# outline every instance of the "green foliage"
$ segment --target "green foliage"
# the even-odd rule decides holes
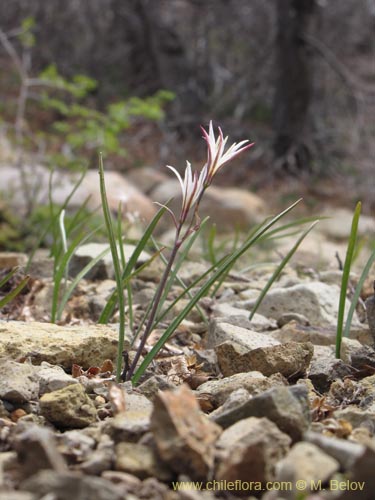
[[[26,48],[32,48],[35,44],[36,38],[35,40],[35,35],[33,34],[33,30],[35,27],[35,19],[32,17],[28,17],[24,19],[23,20],[21,24],[21,30],[18,36],[19,39],[22,45]]]
[[[59,74],[55,65],[51,65],[39,75],[41,81],[45,83],[45,87],[41,94],[41,102],[44,109],[58,113],[58,119],[53,122],[50,138],[55,145],[68,145],[70,150],[70,157],[63,153],[63,148],[50,155],[50,162],[66,167],[79,165],[87,166],[90,160],[88,153],[100,150],[106,155],[126,156],[126,151],[122,146],[120,135],[130,127],[133,118],[140,117],[150,120],[157,121],[163,119],[164,115],[162,106],[175,97],[172,93],[164,90],[158,91],[155,95],[144,98],[134,97],[109,104],[103,112],[91,107],[87,99],[97,86],[97,81],[83,75],[76,75],[70,81]]]
[[[336,337],[336,358],[340,358],[340,354],[342,338],[346,296],[351,266],[353,259],[357,237],[358,226],[361,210],[361,202],[358,202],[355,209],[353,216],[350,234],[349,237],[345,261],[343,269],[338,314]]]
[[[29,276],[25,276],[18,284],[18,285],[5,295],[0,301],[0,309],[17,297],[23,289],[27,284],[29,280]],[[18,270],[18,266],[9,272],[5,277],[0,280],[0,291],[3,286],[7,284],[16,273]]]

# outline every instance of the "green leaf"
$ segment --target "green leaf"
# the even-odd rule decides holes
[[[234,253],[227,257],[213,275],[205,282],[197,293],[181,312],[171,323],[160,338],[153,347],[136,371],[132,379],[132,383],[136,384],[148,366],[164,345],[175,330],[199,300],[207,293],[210,288],[220,277],[224,273],[233,265],[235,261],[243,255],[266,231],[280,220],[284,216],[292,210],[301,200],[298,200],[285,210],[262,225],[255,233],[252,238],[250,238],[237,250]]]
[[[3,307],[15,298],[17,297],[17,296],[27,284],[30,278],[29,276],[26,276],[17,286],[0,300],[0,309]]]
[[[344,337],[348,337],[350,333],[350,329],[355,309],[357,304],[365,281],[368,275],[375,260],[375,249],[371,254],[368,260],[365,265],[358,282],[353,296],[351,301],[351,305],[349,309],[343,334]]]
[[[255,303],[249,317],[251,321],[264,298],[274,282],[277,280],[281,273],[284,268],[296,251],[301,243],[310,231],[314,228],[318,221],[315,221],[310,227],[305,230],[287,254],[282,260],[266,284]]]
[[[343,271],[341,284],[338,314],[336,337],[336,358],[340,358],[340,354],[342,338],[343,327],[347,289],[349,278],[351,265],[354,253],[357,237],[358,226],[361,210],[361,202],[358,202],[355,209],[353,216],[351,228]]]

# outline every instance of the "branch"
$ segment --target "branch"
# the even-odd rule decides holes
[[[369,98],[372,102],[375,98],[375,87],[367,85],[356,78],[344,64],[339,61],[331,49],[318,39],[308,34],[304,34],[303,37],[304,41],[308,43],[312,48],[316,50],[328,64],[339,76],[352,93],[355,94],[363,99]]]

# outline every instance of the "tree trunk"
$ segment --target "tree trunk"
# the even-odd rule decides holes
[[[275,159],[278,166],[293,172],[308,170],[311,160],[311,153],[308,143],[307,119],[312,90],[312,67],[311,58],[308,47],[304,41],[304,36],[312,19],[316,0],[277,0],[277,42],[276,57],[277,76],[273,110],[273,125],[275,135],[273,149]]]

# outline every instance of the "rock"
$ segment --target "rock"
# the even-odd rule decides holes
[[[88,456],[84,462],[80,464],[80,468],[85,474],[94,475],[99,475],[103,472],[112,468],[114,461],[114,444],[112,440],[106,435],[102,435],[98,444],[97,448]]]
[[[346,474],[344,480],[338,480],[337,489],[343,491],[337,498],[340,500],[373,500],[375,487],[375,478],[374,474],[375,464],[375,450],[370,448],[365,448],[362,454],[356,459],[351,468]]]
[[[74,384],[59,390],[44,394],[40,399],[41,414],[49,421],[59,428],[65,429],[74,427],[79,428],[85,427],[95,422],[97,418],[97,412],[94,403],[85,392],[83,388],[80,384]]]
[[[310,323],[316,326],[337,325],[338,306],[340,293],[340,288],[335,285],[329,285],[319,282],[310,282],[293,286],[286,288],[275,288],[270,290],[264,298],[259,307],[258,312],[266,316],[278,320],[284,313],[296,313],[304,315]],[[355,313],[353,319],[353,325],[360,324]],[[255,304],[255,300],[246,302],[250,309]],[[346,310],[350,308],[350,303],[348,299],[346,301]]]
[[[35,253],[29,266],[27,271],[29,275],[39,280],[42,279],[49,279],[53,276],[54,260],[50,256],[49,250],[45,249],[38,249]]]
[[[39,395],[61,389],[69,385],[78,384],[78,380],[69,375],[59,366],[52,365],[46,362],[42,362],[40,367],[37,372],[39,377]]]
[[[154,408],[151,418],[152,429],[156,445],[161,458],[176,472],[187,474],[194,480],[204,480],[214,463],[214,444],[221,431],[221,429],[200,412],[199,404],[190,389],[185,384],[174,391],[159,392],[154,401]]]
[[[276,424],[278,428],[290,436],[294,441],[298,441],[308,429],[310,424],[309,404],[307,397],[307,390],[305,387],[296,385],[293,389],[286,387],[276,387],[252,398],[241,405],[222,413],[214,415],[211,418],[222,427],[226,428],[241,420],[251,417],[265,417]]]
[[[147,409],[146,410],[136,411],[127,411],[124,413],[117,414],[113,419],[108,420],[105,424],[104,431],[107,432],[116,443],[121,441],[134,442],[138,442],[143,435],[150,430],[150,419],[151,411]]]
[[[335,418],[345,420],[351,424],[354,428],[359,427],[365,425],[373,431],[375,431],[375,410],[365,409],[359,408],[354,405],[350,405],[345,408],[335,410],[334,414]]]
[[[243,388],[251,395],[257,395],[273,387],[280,386],[284,386],[288,383],[283,377],[278,374],[266,377],[259,372],[251,371],[252,372],[239,373],[226,378],[208,381],[198,387],[196,393],[201,395],[206,394],[210,396],[215,406],[223,405],[233,391]]]
[[[329,353],[325,352],[318,352],[316,345],[315,348],[315,353],[312,359],[308,373],[309,378],[318,392],[323,393],[327,391],[334,380],[338,379],[342,379],[353,374],[353,370],[350,366],[346,364],[340,359],[336,359],[333,352],[329,348]]]
[[[96,440],[92,437],[88,435],[81,430],[71,430],[57,435],[58,444],[58,448],[60,452],[70,460],[74,459],[74,462],[81,462],[89,456],[91,456],[96,446]]]
[[[366,309],[366,314],[369,327],[370,333],[372,337],[372,342],[374,346],[375,342],[375,294],[366,299],[365,303]],[[375,281],[374,283],[374,293],[375,291]]]
[[[271,375],[275,373],[280,373],[287,378],[293,376],[304,374],[310,363],[313,353],[313,345],[310,343],[303,343],[289,342],[281,345],[277,345],[266,347],[261,347],[249,350],[233,342],[224,342],[216,347],[216,352],[220,369],[225,377],[238,373],[249,371],[258,371],[267,376]]]
[[[164,390],[168,389],[170,390],[175,388],[174,384],[170,383],[166,377],[159,375],[153,375],[146,380],[137,387],[137,391],[144,395],[144,396],[150,400],[152,400],[159,390]],[[198,363],[200,364],[202,360],[198,359]]]
[[[84,277],[91,280],[97,280],[112,279],[115,277],[111,253],[110,248],[108,243],[88,243],[78,247],[72,257],[69,266],[69,272],[70,276],[74,277],[83,270],[84,267],[106,250],[108,251],[91,269]],[[125,244],[123,245],[126,261],[128,262],[135,249],[135,245]],[[149,253],[142,251],[137,261],[138,265],[141,265],[152,257],[148,254]]]
[[[49,470],[43,470],[21,483],[20,489],[23,491],[28,491],[36,494],[38,499],[45,498],[49,495],[60,500],[86,500],[90,499],[101,500],[123,500],[124,497],[122,491],[114,485],[108,480],[92,476],[87,476],[77,473],[72,472],[60,473]]]
[[[329,480],[334,473],[338,472],[340,466],[339,462],[324,452],[317,446],[313,444],[305,442],[299,442],[294,445],[289,452],[277,465],[278,474],[276,479],[282,481],[283,470],[292,471],[293,475],[295,481],[302,480],[306,482],[306,490],[310,490],[312,484],[317,484],[319,480],[324,484]]]
[[[335,437],[328,437],[319,433],[308,431],[304,435],[304,440],[317,446],[323,450],[327,454],[334,458],[340,465],[343,470],[347,470],[351,468],[354,463],[363,453],[365,449],[364,446],[347,440],[334,438]]]
[[[145,167],[136,167],[128,171],[127,172],[127,178],[139,189],[144,193],[148,194],[159,185],[170,180],[164,171],[160,171],[154,167],[143,166]]]
[[[313,325],[311,326],[305,326],[295,321],[291,321],[283,326],[281,329],[270,332],[270,336],[282,343],[290,341],[301,342],[310,342],[316,346],[318,345],[327,346],[335,344],[337,326],[326,326],[322,327]],[[362,343],[367,344],[371,341],[368,330],[360,326],[351,329],[350,335],[353,340],[357,340]]]
[[[208,348],[212,348],[226,341],[231,341],[244,347],[248,350],[260,347],[264,347],[277,345],[280,343],[268,335],[260,333],[227,323],[216,320],[210,322],[210,324],[206,341]]]
[[[304,326],[308,326],[310,325],[309,321],[304,315],[296,313],[285,313],[280,316],[277,321],[277,325],[280,329],[281,328],[285,325],[293,321],[300,325]]]
[[[48,469],[61,473],[67,471],[67,467],[65,462],[57,448],[53,434],[50,430],[33,424],[27,426],[24,431],[18,434],[14,441],[14,447],[17,452],[18,457],[18,461],[21,465],[22,469],[22,476],[29,477],[41,470]]]
[[[356,355],[361,351],[363,347],[361,343],[357,340],[348,338],[343,336],[341,343],[340,354],[340,358],[345,364],[352,365],[352,355]],[[374,359],[375,362],[375,356]]]
[[[16,404],[29,402],[28,401],[37,399],[39,387],[39,378],[36,370],[34,366],[28,363],[20,363],[10,360],[4,359],[0,359],[0,398]]]
[[[331,208],[322,214],[328,217],[328,218],[320,220],[319,224],[317,228],[319,231],[331,239],[347,241],[349,234],[353,216],[353,212],[345,208]],[[375,232],[375,223],[373,217],[367,216],[362,214],[359,220],[358,227],[358,236],[366,236]]]
[[[118,333],[113,329],[105,325],[59,326],[48,323],[11,321],[7,322],[0,322],[0,357],[15,359],[25,356],[31,356],[34,364],[39,364],[43,361],[53,364],[61,365],[65,370],[70,370],[74,363],[80,365],[83,369],[87,369],[91,366],[100,366],[107,359],[116,359],[117,351]]]
[[[218,481],[222,480],[231,481],[241,480],[246,482],[251,481],[262,483],[273,480],[275,476],[275,468],[276,464],[288,451],[291,442],[290,437],[279,430],[276,425],[266,418],[259,418],[251,417],[242,420],[231,426],[223,432],[217,442],[218,449],[223,451],[219,454],[217,471],[215,477]]]
[[[120,173],[115,171],[105,171],[105,177],[106,189],[110,210],[116,213],[121,202],[125,216],[129,219],[139,218],[140,220],[149,221],[155,213],[157,209],[154,203]],[[75,210],[80,208],[84,200],[88,199],[87,207],[95,211],[101,204],[99,177],[96,169],[87,171],[83,180],[71,199],[69,205],[69,209]],[[25,167],[29,170],[30,190],[36,192],[35,202],[39,205],[48,204],[50,172],[48,168],[41,166]],[[56,171],[53,177],[53,202],[58,205],[62,205],[77,183],[81,174],[60,171]],[[0,171],[3,182],[1,186],[0,191],[7,190],[13,190],[18,193],[22,193],[22,181],[20,169],[13,166],[2,166]],[[14,196],[11,201],[14,208],[22,211],[25,207],[24,196]]]
[[[165,465],[159,461],[152,448],[142,444],[130,443],[119,443],[116,447],[116,454],[115,469],[121,471],[129,473],[141,479],[154,476],[161,480],[167,481],[172,479],[172,474]]]
[[[23,266],[26,264],[28,258],[26,254],[17,252],[0,252],[0,269],[8,269],[16,267]]]
[[[223,405],[218,408],[210,413],[210,419],[215,418],[222,414],[224,414],[228,411],[233,410],[241,406],[248,401],[251,397],[248,391],[243,388],[239,388],[231,393],[223,404]]]
[[[1,492],[0,490],[0,500],[37,500],[37,497],[33,494],[28,492],[14,491],[9,491]]]
[[[227,188],[210,186],[202,199],[199,212],[202,217],[210,216],[210,222],[217,224],[217,230],[221,232],[232,231],[234,227],[247,230],[250,226],[263,221],[266,213],[265,205],[262,199],[246,190],[235,188]],[[172,211],[177,213],[181,208],[182,197],[181,190],[178,180],[172,179],[157,186],[151,193],[151,198],[160,203],[164,203],[171,198],[173,198],[169,205]]]

